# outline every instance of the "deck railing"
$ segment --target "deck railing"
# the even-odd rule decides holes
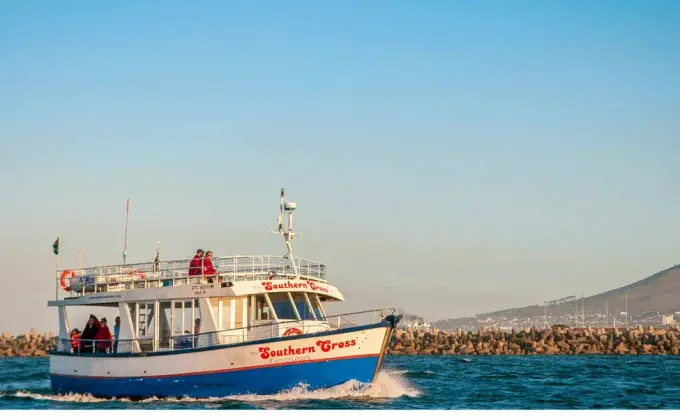
[[[395,309],[389,309],[372,310],[329,316],[320,321],[312,320],[288,321],[258,325],[249,327],[204,333],[170,336],[156,340],[152,337],[142,337],[134,339],[116,340],[89,340],[79,339],[75,340],[55,337],[54,347],[56,352],[67,352],[79,355],[98,356],[105,356],[120,353],[139,353],[176,351],[196,348],[226,346],[247,342],[251,342],[292,335],[313,335],[321,332],[372,324],[380,322],[388,316],[395,314]]]
[[[81,269],[59,270],[57,280],[61,281],[62,274],[66,275],[65,282],[77,294],[120,291],[130,289],[207,283],[218,278],[225,282],[235,282],[245,280],[259,280],[270,277],[275,278],[295,277],[295,270],[292,260],[286,257],[262,255],[264,256],[243,256],[213,257],[211,261],[216,273],[208,274],[199,266],[200,273],[189,275],[191,259],[93,267]],[[326,283],[327,265],[314,261],[295,257],[295,265],[301,278],[318,281]]]

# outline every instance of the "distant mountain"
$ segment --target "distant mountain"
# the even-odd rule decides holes
[[[647,313],[672,313],[680,310],[680,264],[672,267],[629,285],[581,299],[574,297],[560,299],[548,305],[549,315],[556,316],[575,314],[580,314],[582,301],[584,311],[598,311],[604,313],[608,309],[610,315],[625,311],[627,294],[627,308],[630,315],[637,315]],[[519,308],[514,308],[480,314],[476,315],[475,318],[454,318],[437,321],[432,325],[443,330],[473,319],[478,320],[491,317],[520,318],[527,318],[540,316],[544,315],[544,307],[540,305],[532,305]]]

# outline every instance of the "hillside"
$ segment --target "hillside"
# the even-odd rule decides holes
[[[583,309],[587,312],[600,312],[604,314],[608,306],[610,315],[619,312],[625,311],[626,303],[625,295],[627,294],[627,303],[629,315],[638,315],[646,313],[672,313],[680,310],[680,265],[676,265],[637,282],[615,289],[587,297],[583,299]],[[478,320],[491,317],[520,318],[538,317],[544,315],[544,306],[534,305],[518,308],[513,308],[475,315]],[[581,308],[581,298],[551,305],[548,308],[550,316],[562,316],[572,314],[580,314]],[[445,329],[470,318],[453,318],[434,322],[434,326]]]

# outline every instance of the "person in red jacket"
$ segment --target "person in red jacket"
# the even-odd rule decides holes
[[[96,339],[97,349],[98,352],[106,352],[112,344],[112,335],[108,327],[106,318],[102,318],[100,322],[100,326],[95,338]]]
[[[221,282],[222,276],[217,276],[217,272],[212,263],[212,259],[213,253],[209,250],[205,253],[205,257],[203,260],[203,274],[208,277],[208,283],[212,283],[214,278],[217,277],[218,283]]]
[[[202,249],[198,249],[195,255],[191,261],[189,267],[189,276],[201,276],[203,268],[203,262],[202,264],[204,252]]]

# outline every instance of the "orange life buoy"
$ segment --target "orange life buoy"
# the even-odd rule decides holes
[[[144,279],[145,278],[145,274],[136,269],[135,269],[129,272],[130,277],[131,276],[135,275],[139,277],[140,279]]]
[[[283,336],[300,335],[302,334],[302,332],[299,328],[293,327],[292,328],[288,328],[283,334]]]
[[[66,291],[71,291],[70,283],[70,279],[69,281],[69,285],[66,285],[65,279],[67,278],[72,279],[76,278],[76,275],[74,271],[70,270],[66,270],[62,272],[60,279],[60,283],[62,288]]]

